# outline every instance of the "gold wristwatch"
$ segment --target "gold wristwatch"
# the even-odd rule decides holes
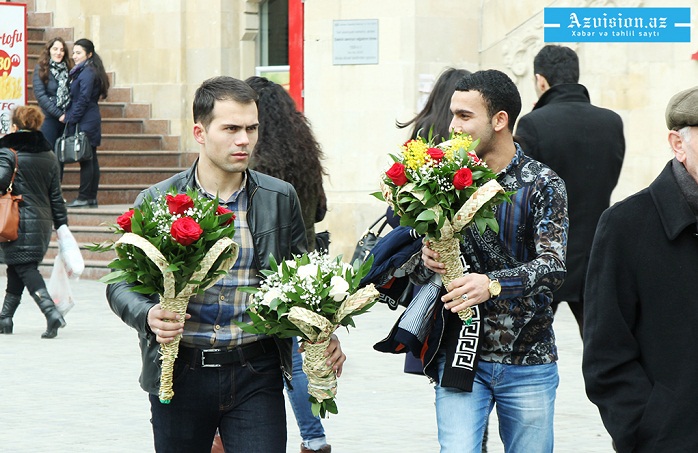
[[[490,279],[489,285],[488,286],[488,290],[490,294],[491,298],[496,298],[501,292],[502,287],[501,286],[500,282],[496,279]]]

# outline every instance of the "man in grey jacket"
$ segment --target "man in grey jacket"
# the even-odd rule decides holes
[[[245,312],[249,303],[249,294],[237,291],[238,287],[260,285],[260,270],[269,268],[269,254],[279,261],[306,251],[306,236],[298,198],[291,184],[247,169],[249,158],[257,140],[258,121],[255,91],[242,81],[229,77],[216,77],[203,82],[196,92],[194,102],[194,137],[200,145],[200,156],[192,167],[144,191],[135,202],[138,206],[146,195],[164,193],[173,185],[180,193],[191,187],[211,198],[218,196],[220,202],[235,213],[235,242],[240,245],[239,258],[226,276],[202,294],[193,296],[188,304],[186,324],[174,313],[161,309],[157,295],[148,296],[132,292],[128,283],[110,284],[106,293],[111,308],[124,322],[138,331],[142,353],[143,366],[140,382],[150,397],[155,448],[157,452],[210,452],[215,432],[219,429],[226,451],[247,452],[257,451],[286,453],[286,424],[282,373],[289,380],[291,372],[291,341],[245,333],[234,321],[250,321]],[[171,342],[177,335],[181,335],[179,354],[174,369],[174,397],[170,404],[161,404],[157,395],[160,371],[158,344]],[[327,350],[328,362],[340,376],[345,357],[335,336]],[[183,322],[167,322],[166,319],[176,319]]]

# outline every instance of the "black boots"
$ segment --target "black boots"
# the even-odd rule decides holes
[[[56,337],[58,328],[64,327],[66,323],[62,315],[58,312],[52,299],[47,290],[45,288],[39,290],[35,293],[32,296],[47,319],[47,330],[40,336],[43,338],[52,338]]]
[[[13,323],[12,319],[19,304],[20,304],[21,296],[14,295],[6,292],[4,303],[2,309],[0,313],[0,334],[12,334],[13,330]]]

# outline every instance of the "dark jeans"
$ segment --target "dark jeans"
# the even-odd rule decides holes
[[[254,358],[244,363],[216,368],[202,368],[196,363],[175,363],[173,387],[174,395],[170,404],[162,404],[156,395],[149,395],[150,399],[155,448],[157,453],[210,453],[214,436],[218,427],[226,451],[238,453],[286,453],[286,418],[283,391],[283,381],[278,353],[269,353]]]
[[[46,285],[44,280],[38,269],[39,262],[13,265],[8,265],[6,270],[7,280],[6,292],[17,296],[21,296],[25,287],[28,289],[29,293],[33,295],[37,291],[41,289],[45,289]]]

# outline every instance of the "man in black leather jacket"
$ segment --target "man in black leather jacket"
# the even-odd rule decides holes
[[[148,296],[132,292],[130,284],[118,283],[107,286],[107,298],[112,309],[124,322],[138,331],[143,363],[140,384],[149,394],[156,452],[210,452],[216,428],[220,432],[226,451],[252,452],[257,451],[286,453],[286,424],[282,373],[289,380],[291,375],[291,340],[249,334],[241,331],[234,321],[250,321],[245,313],[250,295],[236,290],[237,286],[257,286],[260,281],[260,270],[269,268],[269,254],[279,261],[306,251],[307,243],[299,201],[292,186],[280,180],[248,169],[248,160],[257,140],[258,127],[256,93],[242,81],[229,77],[217,77],[205,81],[196,92],[194,102],[194,137],[200,145],[200,156],[191,168],[151,187],[138,196],[135,205],[142,203],[146,195],[165,194],[173,185],[180,193],[191,187],[210,197],[218,196],[222,203],[236,214],[234,240],[240,245],[240,256],[227,275],[203,294],[192,297],[187,310],[187,323],[163,321],[178,318],[176,314],[161,309],[156,295]],[[169,343],[180,333],[182,337],[174,372],[174,397],[170,404],[161,404],[157,396],[160,376],[159,343]],[[328,349],[328,361],[340,376],[345,357],[335,336]],[[215,362],[212,368],[204,364]]]

